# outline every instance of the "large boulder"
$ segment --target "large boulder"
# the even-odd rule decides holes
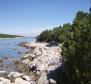
[[[10,74],[8,76],[11,81],[14,82],[16,78],[22,77],[24,74],[17,72],[10,72]]]
[[[0,84],[11,84],[10,80],[8,79],[7,79],[0,77]]]
[[[31,43],[26,42],[22,42],[17,46],[21,46],[26,48],[30,48],[29,44]]]

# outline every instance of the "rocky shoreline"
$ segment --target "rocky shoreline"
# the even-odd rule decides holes
[[[6,72],[8,71],[0,71],[0,84],[58,84],[57,81],[52,78],[51,78],[50,74],[52,70],[53,71],[56,70],[60,65],[61,67],[61,61],[60,63],[61,55],[60,57],[61,50],[59,45],[53,45],[56,43],[30,43],[24,42],[26,43],[22,43],[19,45],[27,48],[30,48],[30,51],[25,54],[25,55],[21,57],[22,58],[16,61],[14,61],[14,63],[18,70],[16,73],[16,71],[12,71],[9,73]]]

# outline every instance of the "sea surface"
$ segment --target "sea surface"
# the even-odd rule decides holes
[[[0,58],[4,60],[2,61],[4,62],[0,63],[0,71],[7,71],[8,73],[12,71],[17,71],[17,67],[15,66],[14,61],[19,60],[21,56],[22,56],[27,52],[31,50],[32,49],[27,49],[23,47],[19,46],[18,45],[22,42],[35,42],[36,41],[35,38],[23,37],[21,38],[12,38],[4,39],[0,39]]]
[[[23,38],[12,38],[4,39],[0,39],[0,57],[11,57],[15,58],[19,57],[24,54],[24,53],[28,51],[29,50],[23,47],[19,46],[18,47],[19,43],[24,42],[31,42],[35,41],[35,38],[25,37],[21,37]]]

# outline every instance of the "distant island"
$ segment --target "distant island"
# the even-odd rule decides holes
[[[5,34],[0,34],[0,38],[13,38],[18,37],[22,37],[24,36],[17,35]]]

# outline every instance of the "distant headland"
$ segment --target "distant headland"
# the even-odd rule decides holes
[[[23,37],[25,36],[17,35],[5,34],[0,33],[0,38],[14,38],[19,37]]]

